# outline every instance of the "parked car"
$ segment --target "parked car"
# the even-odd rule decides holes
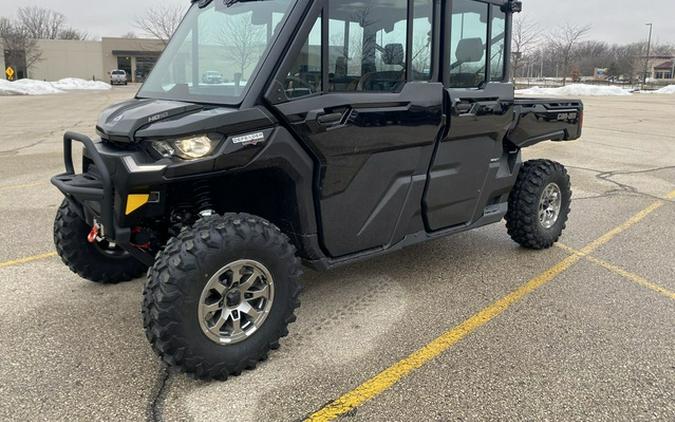
[[[433,1],[379,0],[224,2],[196,1],[136,98],[104,110],[96,126],[100,140],[69,132],[64,135],[65,172],[51,180],[66,196],[57,214],[54,229],[56,248],[66,265],[81,276],[97,283],[116,283],[147,275],[143,304],[143,322],[151,346],[164,361],[198,377],[222,379],[256,365],[287,333],[299,305],[301,264],[323,271],[435,239],[506,220],[509,236],[527,249],[550,249],[564,230],[571,204],[570,178],[562,164],[543,159],[522,162],[521,149],[546,141],[570,141],[581,137],[584,107],[579,100],[515,98],[510,75],[510,16],[521,9],[520,1],[476,0]],[[243,18],[247,26],[280,24],[260,31],[271,36],[248,56],[252,71],[242,76],[242,84],[201,85],[199,69],[213,58],[212,40]],[[310,35],[330,33],[323,23],[336,33],[365,25],[363,43],[346,43],[335,49],[325,37]],[[421,58],[404,47],[417,44],[408,36],[431,34],[428,62],[409,72]],[[72,141],[84,143],[83,172],[75,172],[72,157]],[[224,75],[242,74],[241,63],[222,61]],[[469,34],[446,44],[452,34]],[[377,45],[385,33],[389,44]],[[443,20],[434,10],[448,13]]]
[[[208,71],[203,74],[202,79],[202,83],[207,84],[220,84],[224,83],[224,77],[222,73],[215,71]]]
[[[113,85],[127,85],[128,81],[127,74],[125,70],[116,69],[116,70],[111,71],[111,77],[110,84]]]

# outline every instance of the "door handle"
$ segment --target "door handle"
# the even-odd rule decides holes
[[[337,124],[341,122],[343,117],[343,113],[329,113],[331,114],[327,114],[319,115],[316,120],[321,125],[327,126],[331,126]]]
[[[455,102],[454,107],[456,114],[461,115],[472,114],[475,108],[475,103],[468,101],[461,101],[461,100]]]

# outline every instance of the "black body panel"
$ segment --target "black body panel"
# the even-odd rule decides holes
[[[391,242],[402,210],[407,200],[420,204],[421,197],[408,198],[413,176],[425,173],[443,120],[442,105],[442,84],[408,83],[400,93],[386,94],[348,93],[333,93],[277,105],[277,109],[285,116],[295,133],[315,156],[318,163],[316,186],[318,197],[323,244],[330,256],[337,257],[360,251],[385,246]],[[329,123],[321,123],[321,117],[336,114],[340,117]]]
[[[539,142],[550,140],[554,141],[573,140],[578,139],[581,135],[583,112],[583,105],[579,100],[545,99],[517,98],[514,103],[515,111],[515,121],[507,136],[508,141],[521,148],[533,145]]]
[[[504,154],[503,138],[513,122],[513,87],[509,84],[489,84],[483,89],[447,89],[448,99],[446,103],[449,110],[449,126],[446,136],[440,141],[430,168],[428,186],[424,201],[424,207],[427,226],[430,231],[456,226],[469,224],[481,217],[484,210],[486,196],[493,199],[496,181],[493,167],[499,167],[499,161]]]

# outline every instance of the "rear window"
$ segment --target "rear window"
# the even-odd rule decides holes
[[[114,75],[125,75],[126,73],[125,71],[121,70],[116,70],[111,73]]]

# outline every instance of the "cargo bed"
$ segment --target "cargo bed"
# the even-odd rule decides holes
[[[578,139],[581,135],[583,120],[583,103],[579,100],[552,99],[546,98],[515,98],[514,103],[515,120],[513,125],[506,138],[513,144],[520,148],[530,146],[543,141],[566,141]]]

